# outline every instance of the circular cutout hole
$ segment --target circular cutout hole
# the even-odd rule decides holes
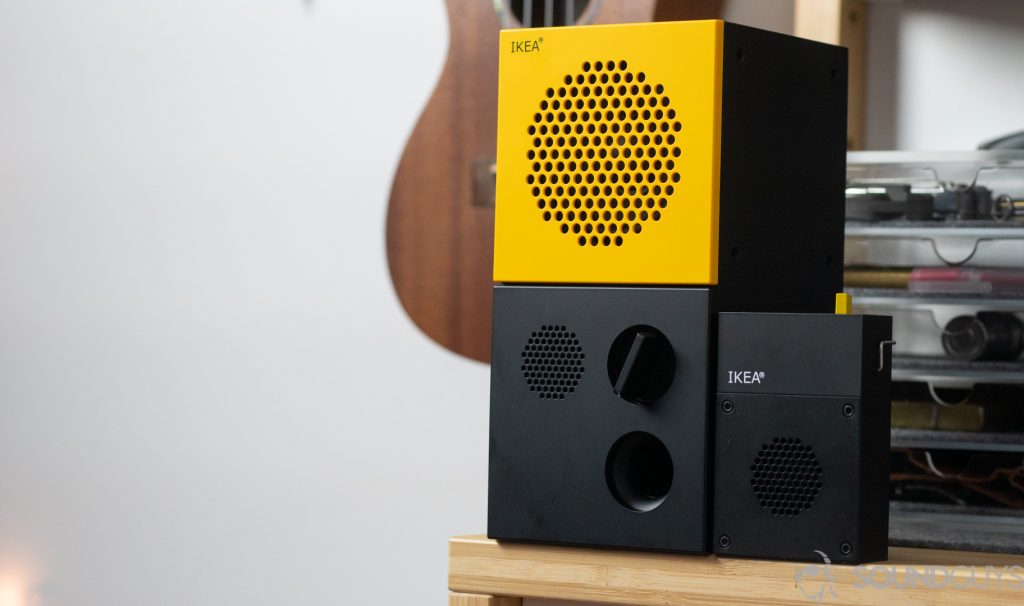
[[[616,500],[626,508],[639,512],[651,511],[663,503],[672,485],[673,473],[673,466],[670,454],[664,444],[657,437],[645,432],[632,432],[618,439],[609,452],[606,463],[606,477],[609,488]]]

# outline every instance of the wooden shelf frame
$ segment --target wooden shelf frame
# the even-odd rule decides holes
[[[863,0],[794,0],[794,35],[805,38],[847,47],[849,52],[848,111],[847,150],[864,150],[864,116],[866,80],[867,6]]]

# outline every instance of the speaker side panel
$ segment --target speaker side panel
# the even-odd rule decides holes
[[[864,451],[864,472],[861,478],[861,489],[867,512],[873,512],[865,515],[861,544],[876,556],[871,559],[882,559],[886,557],[888,544],[891,431],[891,346],[882,346],[883,342],[892,340],[892,316],[863,315],[863,386],[861,391],[864,404],[861,409],[864,413],[862,442]]]
[[[719,265],[721,311],[788,312],[832,312],[835,293],[842,289],[847,81],[847,49],[728,23],[724,31],[722,70],[721,164]]]

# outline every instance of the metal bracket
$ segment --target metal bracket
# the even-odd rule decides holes
[[[885,364],[885,348],[887,345],[891,347],[897,342],[893,340],[884,340],[879,342],[879,363],[876,372],[880,372],[884,370]]]

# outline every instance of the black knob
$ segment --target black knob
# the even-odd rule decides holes
[[[631,327],[622,332],[614,341],[608,354],[608,373],[614,392],[623,399],[636,404],[649,403],[657,400],[667,391],[673,380],[676,366],[673,348],[665,335],[653,327],[641,325]]]
[[[945,351],[952,357],[964,360],[1011,360],[1019,356],[1024,348],[1024,324],[1014,314],[994,312],[980,312],[975,316],[959,316],[950,321],[946,326],[942,335],[942,341]]]

